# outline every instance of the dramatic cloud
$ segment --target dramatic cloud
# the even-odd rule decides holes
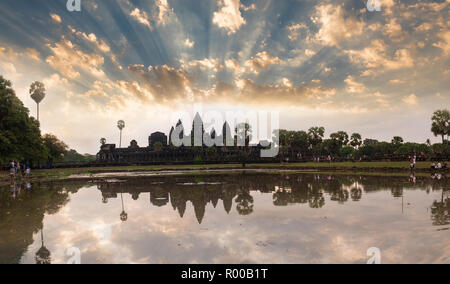
[[[334,5],[329,4],[325,5],[317,5],[315,15],[310,19],[321,28],[318,31],[315,35],[315,39],[325,45],[339,45],[341,41],[352,38],[354,36],[361,35],[364,29],[365,23],[357,19],[351,15],[344,16],[344,10],[341,5]]]
[[[64,38],[61,41],[56,43],[47,45],[53,55],[49,56],[46,61],[49,65],[60,72],[65,78],[74,79],[80,77],[80,71],[86,72],[94,77],[101,77],[105,75],[101,67],[104,62],[104,58],[97,54],[89,54],[84,52],[76,45]]]
[[[366,75],[375,75],[377,71],[382,72],[388,70],[395,70],[405,68],[409,68],[414,66],[414,59],[411,54],[409,50],[405,49],[397,49],[391,57],[388,53],[388,47],[383,41],[379,40],[373,40],[369,46],[361,50],[351,50],[345,51],[350,57],[351,61],[357,64],[359,64],[366,68]]]
[[[158,12],[157,20],[158,24],[162,25],[166,25],[170,20],[170,19],[174,17],[174,14],[171,8],[170,8],[167,0],[157,0],[156,3],[157,6],[159,11]]]
[[[259,71],[264,70],[268,68],[273,65],[277,65],[282,63],[282,60],[279,58],[270,56],[266,51],[258,53],[255,57],[250,58],[247,62],[245,62],[244,66],[251,72],[258,74]]]
[[[229,34],[233,34],[241,28],[241,26],[246,24],[246,20],[242,16],[240,10],[241,5],[240,0],[218,0],[218,4],[220,8],[220,10],[214,13],[213,18],[213,23],[222,28],[226,29]]]
[[[399,134],[408,140],[424,141],[431,138],[429,120],[434,110],[447,106],[450,95],[450,38],[449,25],[450,1],[405,1],[383,0],[381,12],[368,12],[364,1],[343,0],[336,4],[326,0],[273,1],[267,0],[254,1],[222,0],[198,1],[170,0],[138,1],[122,0],[118,1],[86,1],[84,13],[69,13],[64,5],[26,1],[0,1],[0,8],[7,17],[2,22],[4,26],[0,33],[0,74],[11,80],[18,94],[26,106],[34,111],[36,105],[28,95],[30,82],[38,80],[44,82],[49,92],[41,112],[44,131],[54,133],[86,152],[94,153],[98,147],[97,138],[91,141],[79,134],[87,128],[110,137],[116,137],[114,123],[119,115],[132,125],[133,138],[146,140],[150,128],[156,130],[171,129],[165,115],[176,109],[188,109],[197,103],[206,107],[262,109],[282,109],[282,126],[291,129],[305,128],[319,123],[332,131],[346,127],[381,140]],[[67,130],[68,122],[80,129],[79,133]],[[411,131],[408,127],[412,119],[418,122]],[[56,122],[50,117],[61,117]]]
[[[149,28],[151,30],[152,30],[152,26],[150,22],[149,18],[146,12],[145,11],[141,11],[139,8],[135,8],[130,14],[130,16],[134,18],[135,20]]]
[[[98,40],[96,35],[93,33],[88,34],[76,31],[76,30],[69,26],[69,28],[73,33],[87,41],[92,43],[102,52],[106,53],[110,52],[110,46],[103,40]]]

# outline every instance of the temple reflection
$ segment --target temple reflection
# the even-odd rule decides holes
[[[160,208],[170,206],[175,212],[176,219],[186,217],[187,208],[191,207],[199,224],[204,222],[207,214],[212,214],[207,208],[246,217],[251,216],[258,208],[257,196],[264,195],[271,197],[273,206],[282,207],[295,205],[308,207],[312,210],[318,210],[330,204],[344,205],[353,202],[360,202],[370,197],[371,193],[385,191],[395,199],[403,198],[406,192],[415,190],[429,193],[433,192],[438,198],[428,205],[428,216],[430,224],[444,231],[450,224],[450,196],[446,177],[441,175],[428,177],[395,177],[359,176],[304,174],[292,175],[274,174],[234,174],[230,175],[153,177],[129,178],[125,180],[100,180],[89,183],[85,181],[77,181],[34,183],[25,182],[0,188],[0,263],[19,263],[22,257],[34,242],[33,257],[36,263],[52,263],[52,252],[55,248],[49,245],[49,239],[44,230],[44,217],[56,214],[70,202],[70,196],[77,193],[80,189],[96,187],[101,194],[101,200],[93,200],[93,202],[109,203],[112,198],[120,202],[117,212],[121,221],[133,222],[133,217],[128,215],[127,208],[131,208],[131,203],[144,199],[151,207]]]
[[[394,178],[402,182],[393,182],[393,178],[361,177],[353,176],[301,175],[250,175],[243,175],[194,177],[185,176],[177,177],[164,177],[136,178],[121,182],[115,181],[98,181],[97,188],[101,191],[103,203],[107,203],[109,199],[121,197],[123,206],[123,194],[131,195],[131,200],[138,200],[144,195],[148,196],[151,206],[159,207],[172,206],[181,218],[185,217],[185,213],[189,202],[192,206],[199,224],[203,222],[208,204],[215,208],[222,202],[224,211],[229,215],[235,207],[235,212],[242,216],[252,215],[255,209],[253,194],[258,193],[272,194],[273,206],[286,206],[298,204],[304,204],[313,209],[320,209],[326,205],[326,200],[340,204],[344,204],[348,202],[358,202],[362,200],[365,194],[382,190],[389,190],[394,198],[402,198],[405,189],[424,188],[429,192],[439,190],[444,191],[445,177],[438,179],[421,178],[412,180],[408,178]],[[443,201],[435,203],[435,211],[442,211]]]

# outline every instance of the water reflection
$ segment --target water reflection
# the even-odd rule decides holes
[[[433,194],[433,199],[426,204],[429,225],[438,227],[439,232],[449,229],[445,227],[450,225],[450,198],[446,176],[433,176],[429,178],[412,176],[406,177],[334,176],[306,174],[307,175],[243,175],[192,177],[183,176],[171,177],[132,178],[125,181],[115,180],[93,181],[100,196],[88,191],[89,200],[83,206],[77,205],[75,211],[80,212],[90,205],[96,213],[90,216],[76,217],[74,212],[63,215],[69,215],[74,222],[89,222],[88,218],[106,220],[103,210],[116,200],[121,204],[115,208],[120,215],[113,214],[118,221],[142,226],[142,217],[149,208],[134,206],[143,201],[156,211],[170,207],[177,212],[176,218],[182,220],[194,215],[199,225],[203,224],[206,218],[214,219],[219,210],[227,214],[222,217],[218,217],[223,224],[231,223],[232,213],[249,221],[253,218],[260,218],[259,213],[266,213],[265,225],[261,224],[259,230],[270,230],[274,225],[270,220],[271,215],[283,221],[282,211],[271,211],[265,202],[269,199],[273,208],[297,208],[302,210],[301,218],[309,221],[320,229],[316,222],[320,214],[329,215],[336,211],[336,218],[345,221],[354,217],[364,220],[364,226],[371,226],[370,222],[365,222],[366,218],[372,222],[377,222],[365,206],[375,207],[379,216],[383,221],[383,210],[392,207],[392,201],[402,198],[401,212],[408,210],[415,219],[424,214],[408,202],[404,203],[403,198],[406,191],[422,193],[415,201],[418,205],[425,195]],[[20,263],[29,252],[33,252],[35,263],[48,264],[52,262],[52,246],[46,247],[44,227],[52,226],[52,221],[44,221],[44,217],[61,216],[61,210],[70,204],[71,199],[80,195],[79,191],[88,185],[84,182],[60,182],[31,184],[26,181],[22,184],[11,184],[9,188],[2,188],[0,192],[0,263]],[[72,231],[78,230],[73,227],[62,226],[60,229],[53,227],[50,232],[57,230]],[[257,247],[271,246],[272,241],[258,241]],[[311,234],[314,239],[313,228],[304,227],[303,234]],[[390,192],[390,199],[374,194],[379,192]],[[282,239],[291,240],[283,231],[278,231]],[[349,211],[337,212],[335,205],[340,206]],[[338,236],[341,232],[337,226],[332,233]],[[284,253],[278,252],[278,256],[296,248],[289,247]],[[347,207],[348,202],[353,204],[360,207]],[[438,239],[443,235],[432,235]],[[342,242],[339,238],[332,242]],[[165,216],[165,218],[173,218],[176,216]],[[446,234],[443,240],[449,240]],[[298,259],[293,257],[291,263]],[[187,214],[189,208],[194,209]],[[311,211],[303,211],[307,207]],[[334,208],[331,212],[327,207]],[[321,249],[319,245],[315,249]]]
[[[235,202],[235,209],[238,214],[244,216],[252,214],[254,210],[254,199],[252,194],[259,193],[273,194],[273,206],[287,206],[297,204],[305,204],[314,209],[322,208],[326,204],[325,195],[329,196],[330,201],[344,204],[349,201],[358,202],[363,198],[363,194],[383,190],[390,190],[393,198],[402,198],[404,190],[423,189],[428,193],[432,191],[445,190],[446,178],[434,179],[421,178],[417,183],[417,178],[392,178],[336,176],[306,175],[290,175],[282,176],[274,175],[260,176],[238,175],[220,177],[221,182],[217,182],[218,177],[205,177],[201,179],[197,178],[196,182],[187,183],[190,177],[138,179],[132,179],[125,182],[113,181],[103,181],[97,183],[97,188],[102,192],[102,202],[106,204],[111,199],[117,198],[120,192],[122,203],[122,214],[126,215],[123,208],[123,193],[131,195],[132,199],[136,201],[144,194],[148,194],[151,206],[164,207],[170,203],[174,210],[178,211],[180,218],[184,216],[188,201],[193,205],[197,220],[201,225],[208,203],[216,208],[219,202],[223,203],[224,210],[229,214]],[[437,209],[438,205],[433,204]]]

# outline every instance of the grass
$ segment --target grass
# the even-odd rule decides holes
[[[251,169],[294,170],[303,171],[307,170],[316,173],[334,173],[338,172],[342,173],[353,174],[388,175],[394,175],[398,174],[405,175],[409,173],[409,162],[351,162],[329,163],[314,163],[296,163],[282,164],[278,163],[262,164],[247,164],[246,169]],[[148,166],[131,166],[109,167],[76,168],[60,169],[38,170],[32,171],[32,180],[43,180],[45,181],[67,179],[69,176],[79,174],[91,174],[112,172],[113,173],[146,171],[150,172],[159,171],[168,171],[172,170],[176,171],[189,170],[197,171],[200,175],[202,170],[211,170],[242,169],[242,165],[238,164],[213,164],[209,165],[170,165]],[[418,162],[417,167],[417,173],[427,173],[431,163],[426,162]],[[0,184],[5,184],[9,182],[9,175],[5,172],[0,174]]]

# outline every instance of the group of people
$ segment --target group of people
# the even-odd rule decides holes
[[[15,180],[17,175],[20,175],[25,177],[29,177],[31,173],[31,168],[28,164],[24,165],[21,165],[20,162],[15,161],[11,160],[9,166],[9,171],[11,179],[11,180]]]
[[[447,163],[445,162],[443,163],[439,162],[436,164],[437,163],[432,163],[431,168],[432,169],[447,169]]]
[[[30,182],[29,181],[23,184],[17,183],[15,181],[11,183],[10,188],[13,200],[14,199],[15,199],[21,194],[22,190],[22,188],[26,189],[27,192],[30,192],[32,187]]]

